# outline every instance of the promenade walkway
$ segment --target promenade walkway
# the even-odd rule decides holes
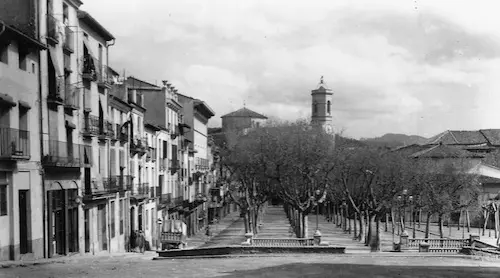
[[[296,237],[291,231],[291,227],[288,219],[284,210],[282,206],[271,206],[270,204],[262,217],[261,225],[259,231],[256,236],[258,238],[281,238]]]
[[[187,238],[187,248],[190,249],[211,246],[221,246],[233,244],[233,242],[240,240],[240,244],[244,239],[244,225],[243,221],[239,216],[239,211],[228,214],[224,218],[219,220],[217,224],[211,224],[210,227],[212,234],[211,236],[207,236],[205,230],[200,230],[197,234]]]

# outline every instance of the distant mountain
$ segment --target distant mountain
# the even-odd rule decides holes
[[[415,135],[396,134],[388,133],[380,137],[372,138],[361,138],[360,141],[371,145],[388,147],[392,148],[406,145],[417,144],[424,144],[428,140],[427,138]]]

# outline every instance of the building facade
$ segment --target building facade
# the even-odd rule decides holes
[[[0,87],[2,91],[0,95],[0,261],[39,258],[44,257],[43,200],[43,190],[41,185],[40,150],[40,92],[40,52],[47,48],[40,42],[37,28],[40,24],[37,22],[38,12],[32,1],[10,1],[11,3],[4,5],[0,13]]]

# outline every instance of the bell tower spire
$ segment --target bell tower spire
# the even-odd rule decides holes
[[[333,100],[333,92],[327,85],[324,80],[324,76],[321,76],[320,81],[316,88],[311,91],[312,105],[312,124],[320,126],[324,128],[328,132],[333,132],[332,102]]]

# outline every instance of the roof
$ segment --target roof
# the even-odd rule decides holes
[[[433,145],[441,143],[447,145],[475,145],[488,143],[488,141],[484,135],[479,130],[475,131],[458,131],[448,130],[435,136],[429,139],[426,143],[427,144]]]
[[[500,146],[500,129],[484,129],[478,131],[485,137],[488,142],[492,145]]]
[[[134,89],[153,90],[161,90],[161,88],[160,87],[155,85],[136,78],[131,76],[129,76],[126,80],[126,82],[130,89]]]
[[[410,156],[413,158],[484,158],[484,155],[476,153],[469,152],[459,147],[455,146],[443,145],[445,144],[438,144],[440,145],[433,146],[424,150],[415,153]]]
[[[10,35],[14,36],[19,40],[20,40],[24,43],[28,43],[29,45],[34,46],[38,49],[44,50],[48,47],[37,39],[30,36],[19,30],[15,27],[7,24],[2,20],[0,18],[0,25],[5,27],[5,31],[4,36],[6,35]]]
[[[416,153],[424,150],[429,148],[429,146],[425,146],[416,144],[412,144],[410,145],[398,147],[390,151],[392,152],[396,152],[400,154],[405,156],[409,156]]]
[[[327,93],[331,94],[332,92],[332,91],[327,85],[324,81],[323,76],[321,76],[320,81],[316,87],[316,89],[312,90],[312,94],[319,93]]]
[[[195,98],[193,103],[195,108],[201,108],[202,111],[206,117],[209,118],[215,115],[215,112],[203,101]]]
[[[221,118],[232,117],[241,117],[250,118],[267,119],[267,117],[263,115],[249,109],[245,107],[244,107],[240,109],[222,116],[221,117]]]
[[[115,37],[106,29],[95,19],[88,13],[84,11],[78,9],[77,14],[78,18],[84,22],[88,25],[107,41],[110,41],[115,39]]]

